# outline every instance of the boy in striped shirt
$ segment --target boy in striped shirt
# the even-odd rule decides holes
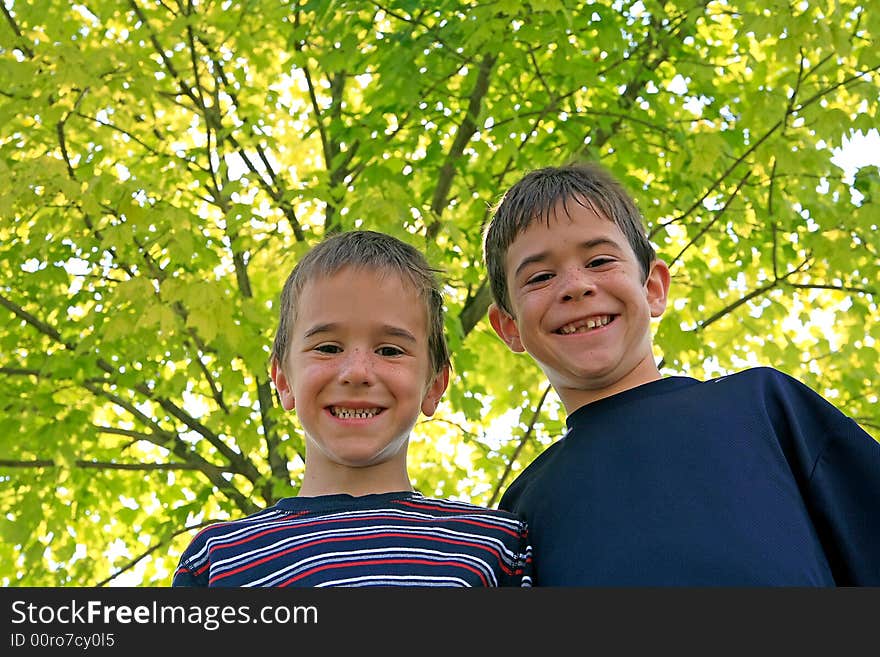
[[[407,468],[408,437],[420,413],[431,417],[448,385],[450,359],[444,335],[442,296],[434,271],[419,251],[394,237],[371,231],[351,231],[328,238],[309,252],[291,272],[281,294],[279,324],[273,348],[271,374],[283,407],[296,412],[306,438],[305,470],[299,494],[243,519],[211,525],[196,535],[181,557],[171,585],[240,587],[409,586],[531,586],[531,550],[525,523],[511,513],[450,500],[426,498],[412,489]]]

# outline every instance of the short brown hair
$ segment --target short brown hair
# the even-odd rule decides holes
[[[580,163],[537,169],[526,174],[506,192],[494,211],[485,232],[483,250],[494,302],[507,313],[512,315],[506,278],[505,262],[507,251],[516,238],[535,221],[542,220],[549,224],[555,205],[561,201],[564,208],[569,201],[590,207],[599,214],[614,222],[626,236],[646,277],[656,254],[647,237],[642,217],[633,199],[612,175],[596,163]]]
[[[278,325],[273,345],[271,360],[281,366],[288,355],[290,335],[296,317],[297,299],[306,283],[316,278],[330,276],[347,267],[388,271],[398,274],[403,280],[411,282],[425,305],[428,331],[428,346],[432,376],[436,376],[442,369],[450,364],[450,356],[444,330],[443,298],[438,277],[440,270],[432,268],[423,254],[414,247],[393,236],[375,231],[357,230],[336,234],[317,244],[296,264],[285,282],[280,297]]]

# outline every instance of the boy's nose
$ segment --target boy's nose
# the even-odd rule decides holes
[[[344,383],[359,385],[364,384],[370,384],[373,379],[373,375],[371,357],[370,353],[359,349],[355,349],[348,352],[340,370],[340,380]]]
[[[577,267],[560,274],[562,278],[560,292],[561,300],[568,301],[593,294],[595,290],[595,285],[590,275],[581,267]]]

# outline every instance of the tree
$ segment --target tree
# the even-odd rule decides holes
[[[877,126],[880,17],[858,1],[817,2],[673,0],[436,2],[323,0],[96,0],[82,5],[50,0],[4,0],[0,40],[0,313],[0,427],[2,498],[0,581],[8,585],[102,585],[132,578],[145,585],[167,585],[181,549],[199,525],[256,510],[297,490],[304,444],[295,416],[282,413],[267,375],[279,286],[299,256],[324,235],[358,226],[390,232],[424,249],[446,277],[454,377],[441,412],[416,427],[410,454],[418,490],[494,505],[513,476],[560,433],[564,415],[539,369],[507,351],[484,319],[489,297],[480,255],[481,231],[502,190],[528,169],[575,160],[599,160],[620,176],[639,201],[658,252],[672,266],[674,302],[657,326],[657,356],[664,372],[706,377],[760,363],[775,365],[808,383],[877,436],[880,425],[877,397],[880,263],[878,169],[865,166],[850,181],[833,159],[844,138]]]

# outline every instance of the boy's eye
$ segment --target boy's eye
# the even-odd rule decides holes
[[[534,284],[544,282],[550,279],[553,275],[548,272],[536,274],[530,277],[526,280],[526,284]]]
[[[323,344],[315,347],[315,351],[322,353],[329,354],[334,354],[339,353],[343,350],[337,345],[329,344]]]
[[[401,355],[405,353],[402,349],[394,346],[382,346],[376,350],[376,353],[382,356],[388,357],[392,357]]]
[[[599,267],[613,262],[614,260],[608,257],[597,257],[587,263],[586,267],[592,268]]]

